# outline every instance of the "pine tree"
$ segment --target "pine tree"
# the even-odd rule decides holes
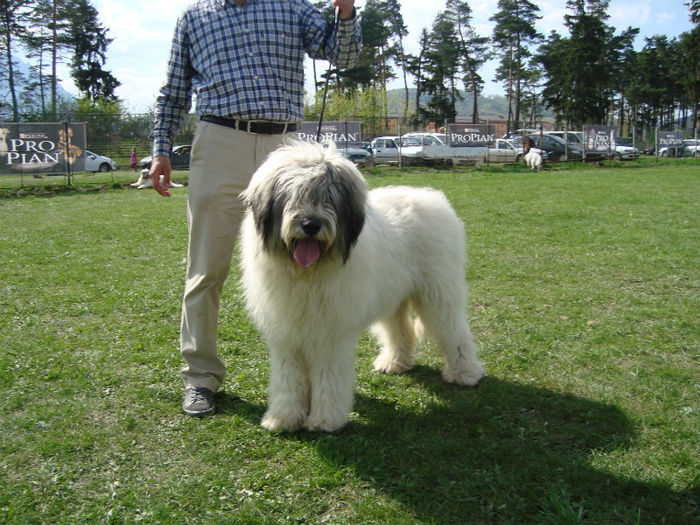
[[[70,42],[73,53],[71,65],[71,74],[79,90],[84,93],[87,98],[94,101],[100,98],[116,100],[115,90],[120,84],[114,76],[103,68],[106,61],[106,50],[112,40],[107,37],[108,30],[100,24],[97,10],[90,4],[89,0],[74,0],[67,15],[71,22]]]
[[[527,63],[531,53],[528,47],[541,41],[543,36],[535,29],[536,20],[542,17],[538,16],[539,8],[528,0],[498,0],[499,11],[490,19],[496,23],[492,39],[499,52],[501,58],[500,65],[497,71],[497,80],[504,81],[509,105],[508,118],[508,130],[513,121],[517,124],[520,120],[523,84],[530,74]]]
[[[424,75],[422,81],[423,91],[431,96],[427,109],[422,110],[422,115],[427,118],[439,120],[456,118],[456,100],[461,97],[457,88],[457,77],[459,70],[459,54],[460,48],[454,24],[445,13],[441,12],[437,16],[427,40],[423,54],[424,60],[423,67]]]
[[[446,6],[445,17],[452,22],[457,32],[462,71],[464,76],[465,90],[471,93],[473,98],[472,115],[472,123],[479,123],[478,102],[478,96],[483,86],[483,80],[478,71],[488,57],[487,48],[488,38],[478,36],[471,24],[472,12],[468,2],[461,0],[448,0]]]

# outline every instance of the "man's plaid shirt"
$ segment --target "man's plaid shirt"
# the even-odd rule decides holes
[[[340,21],[332,37],[328,38],[328,25],[317,9],[305,0],[250,0],[242,7],[236,6],[232,0],[199,0],[178,19],[173,39],[165,84],[156,102],[153,155],[169,155],[173,138],[185,114],[189,111],[193,91],[196,96],[196,114],[233,118],[282,122],[300,122],[303,117],[303,61],[305,51],[312,58],[329,60],[340,69],[354,66],[361,48],[361,34],[357,18]]]

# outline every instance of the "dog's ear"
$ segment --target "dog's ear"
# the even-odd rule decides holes
[[[277,179],[269,179],[264,183],[253,186],[249,186],[241,195],[244,205],[251,211],[258,234],[262,237],[264,246],[268,250],[272,247],[271,245],[279,236],[279,229],[281,225],[282,215],[285,204],[277,190]]]
[[[338,218],[337,244],[342,253],[343,263],[347,261],[353,246],[355,245],[364,226],[366,198],[367,190],[360,175],[343,176],[342,170],[349,169],[344,166],[337,166],[328,162],[327,166],[326,177],[335,190],[332,194],[336,196],[334,204]]]

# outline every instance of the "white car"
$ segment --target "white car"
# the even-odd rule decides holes
[[[683,154],[684,157],[689,157],[700,158],[700,139],[684,139]]]
[[[659,149],[659,155],[663,157],[675,156],[676,155],[684,157],[693,157],[697,158],[700,157],[700,139],[683,139],[683,145],[677,148],[669,148],[667,145]],[[675,151],[672,153],[673,150],[677,150],[677,154]]]
[[[118,169],[116,163],[109,157],[98,155],[85,149],[85,171],[94,172],[106,172]]]
[[[421,139],[423,145],[428,146],[438,144],[446,144],[447,142],[446,135],[443,133],[421,132],[408,132],[401,136],[404,137],[412,137],[416,138]]]
[[[631,145],[631,140],[619,137],[618,137],[616,141],[615,152],[612,156],[617,160],[633,160],[641,154],[639,149]]]

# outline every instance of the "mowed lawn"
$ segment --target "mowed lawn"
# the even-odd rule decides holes
[[[224,291],[219,349],[229,371],[214,418],[194,419],[182,415],[178,329],[185,264],[187,188],[173,190],[172,199],[159,198],[154,192],[117,189],[0,199],[0,524],[186,523],[259,524],[303,523],[359,524],[578,523],[691,524],[700,521],[700,162],[684,161],[530,172],[523,169],[471,170],[372,169],[366,173],[371,187],[393,184],[430,185],[444,191],[465,223],[469,238],[470,317],[489,376],[473,390],[441,382],[441,362],[430,342],[420,349],[415,370],[400,376],[378,375],[371,368],[378,345],[367,335],[358,342],[355,408],[348,425],[338,433],[270,433],[258,425],[267,403],[268,360],[264,342],[248,320],[237,288],[235,267]]]

